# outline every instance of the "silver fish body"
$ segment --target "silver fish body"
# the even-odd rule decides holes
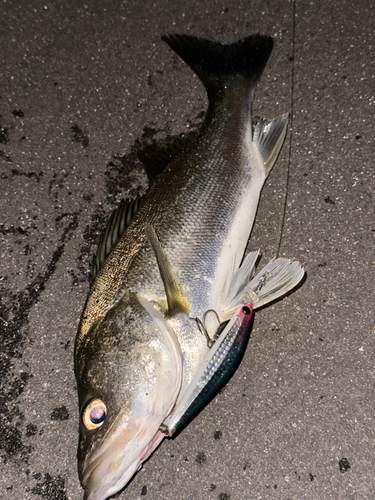
[[[78,457],[80,477],[87,500],[103,500],[123,488],[142,463],[163,439],[159,427],[171,413],[189,385],[208,351],[207,339],[198,323],[212,336],[225,316],[224,304],[233,275],[240,266],[253,223],[262,186],[278,155],[286,133],[287,119],[286,114],[271,122],[261,121],[252,133],[251,104],[256,84],[272,50],[271,38],[256,35],[230,46],[182,35],[163,38],[193,68],[206,86],[209,99],[209,108],[199,136],[187,151],[181,153],[156,179],[130,224],[101,266],[90,289],[76,339],[75,362],[81,417]]]

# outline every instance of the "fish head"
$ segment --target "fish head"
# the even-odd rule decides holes
[[[165,319],[148,301],[133,294],[128,294],[107,313],[103,319],[94,324],[78,347],[75,358],[80,410],[80,432],[78,450],[78,467],[80,480],[85,492],[84,500],[103,500],[123,489],[141,465],[155,449],[164,437],[159,428],[174,406],[181,387],[182,375],[182,355],[177,338]]]

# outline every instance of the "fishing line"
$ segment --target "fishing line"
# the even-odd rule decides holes
[[[292,63],[291,74],[291,82],[290,105],[289,145],[288,158],[286,170],[285,189],[285,195],[282,213],[280,234],[278,247],[277,252],[277,257],[279,257],[280,250],[282,242],[283,235],[287,208],[288,196],[289,180],[291,160],[292,149],[293,131],[293,124],[294,112],[293,101],[294,91],[295,47],[295,36],[296,14],[296,4],[295,0],[293,2],[292,18],[293,16],[292,33],[292,53],[290,58]]]

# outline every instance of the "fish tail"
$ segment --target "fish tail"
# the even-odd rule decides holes
[[[232,108],[238,106],[237,102],[245,97],[242,102],[250,105],[253,98],[257,82],[261,76],[269,58],[273,47],[272,37],[260,35],[253,35],[233,44],[227,45],[188,35],[168,35],[161,38],[192,68],[205,86],[209,101],[209,107],[206,118],[206,123],[210,123],[213,116],[216,103],[220,104],[222,100],[228,98]],[[261,120],[257,125],[254,131],[254,144],[259,156],[265,178],[267,176],[274,164],[280,151],[286,135],[289,114],[284,114],[273,120]],[[248,116],[249,127],[252,136],[251,121],[251,113],[249,107]]]
[[[202,81],[206,88],[209,100],[217,98],[218,94],[223,93],[228,80],[240,74],[253,94],[256,84],[262,73],[270,56],[273,46],[272,37],[260,35],[253,35],[232,44],[227,45],[188,35],[164,35],[162,38],[192,69]]]

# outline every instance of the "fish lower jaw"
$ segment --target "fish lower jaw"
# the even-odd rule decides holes
[[[82,485],[85,489],[84,500],[105,500],[123,489],[128,483],[140,467],[140,461],[138,458],[123,471],[117,471],[117,474],[111,474],[111,464],[107,466],[104,471],[101,464],[82,480]]]
[[[165,436],[159,429],[158,431],[148,446],[144,451],[139,460],[138,466],[140,467],[142,463],[148,459],[150,455],[154,452],[161,442]]]
[[[158,430],[153,434],[145,430],[136,437],[140,438],[141,444],[136,445],[132,443],[121,443],[121,439],[116,441],[103,452],[101,461],[99,458],[96,464],[89,466],[87,471],[83,473],[81,484],[85,490],[84,500],[104,500],[115,494],[126,486],[136,472],[141,468],[142,464],[153,452],[158,447],[165,435]]]
[[[127,469],[126,475],[122,476],[113,485],[109,485],[105,482],[97,484],[97,486],[92,489],[90,487],[90,481],[87,482],[87,486],[85,487],[84,500],[105,500],[118,492],[125,487],[137,470],[138,468],[138,462],[135,462],[132,466]]]

